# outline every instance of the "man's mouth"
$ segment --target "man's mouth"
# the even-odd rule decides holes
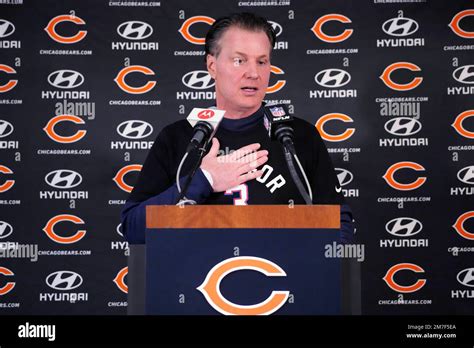
[[[245,92],[255,92],[259,89],[255,87],[245,86],[240,89],[243,90]]]

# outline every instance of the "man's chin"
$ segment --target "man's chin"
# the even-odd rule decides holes
[[[241,109],[252,113],[259,109],[261,105],[261,101],[257,103],[251,103],[243,105],[241,105]]]
[[[254,108],[258,108],[260,107],[263,100],[263,96],[253,96],[251,97],[244,97],[241,104],[242,106],[247,108],[250,109]]]

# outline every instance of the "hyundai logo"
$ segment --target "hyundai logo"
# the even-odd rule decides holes
[[[422,223],[415,219],[407,217],[399,217],[401,218],[396,218],[389,221],[385,226],[386,231],[391,234],[398,237],[409,237],[415,235],[421,231],[423,227]]]
[[[468,268],[459,272],[456,277],[459,283],[466,286],[470,287],[474,287],[474,268]]]
[[[272,27],[275,33],[276,37],[280,36],[283,30],[281,25],[276,22],[272,21],[268,21],[268,22]]]
[[[75,289],[81,285],[83,281],[82,277],[78,274],[74,272],[70,271],[58,271],[50,274],[46,279],[46,284],[50,287],[54,289],[63,291]]]
[[[462,183],[473,185],[474,183],[474,166],[468,166],[458,171],[457,176],[457,177]]]
[[[8,136],[13,132],[14,128],[12,124],[7,121],[3,120],[0,120],[0,138],[3,138]]]
[[[15,26],[10,22],[6,20],[2,19],[0,19],[0,38],[5,38],[13,34],[15,30]]]
[[[147,23],[139,21],[128,21],[121,24],[117,27],[117,33],[122,37],[129,40],[142,40],[151,36],[153,32],[153,28]]]
[[[392,36],[397,36],[399,37],[411,35],[417,31],[419,26],[417,22],[409,18],[398,17],[387,20],[383,23],[382,28],[385,33]]]
[[[0,221],[0,239],[3,239],[7,237],[13,233],[13,227],[8,223],[4,221]]]
[[[123,237],[122,229],[122,225],[123,224],[119,223],[116,228],[117,233],[122,237]]]
[[[339,168],[335,168],[336,174],[341,187],[344,186],[348,185],[353,179],[353,174],[349,171],[345,169]]]
[[[47,184],[55,188],[62,189],[69,189],[78,186],[82,181],[82,176],[78,173],[74,171],[65,169],[59,169],[49,173],[45,176],[45,180]]]
[[[146,137],[150,135],[153,131],[152,125],[144,121],[138,120],[130,120],[120,123],[117,127],[117,132],[123,137],[130,139],[141,139]]]
[[[75,88],[81,85],[85,81],[84,76],[80,73],[73,70],[57,70],[49,75],[47,79],[49,83],[53,86],[57,88],[66,89],[70,89]]]
[[[201,70],[195,70],[197,71],[192,71],[185,74],[182,78],[182,83],[189,88],[194,89],[200,90],[209,88],[214,86],[215,82],[207,71]]]
[[[452,75],[455,80],[461,83],[468,84],[474,84],[474,65],[466,65],[458,68],[454,71]]]
[[[349,73],[343,70],[339,69],[326,69],[321,71],[315,75],[315,82],[320,85],[327,88],[336,88],[341,87],[349,83],[351,79],[351,77]]]
[[[393,118],[387,121],[384,126],[385,130],[389,133],[393,135],[400,136],[408,136],[413,135],[417,133],[421,130],[422,126],[420,122],[416,119],[408,117],[396,117],[398,118]]]

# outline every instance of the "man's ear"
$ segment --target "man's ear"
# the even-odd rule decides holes
[[[215,71],[216,65],[216,59],[213,55],[209,54],[207,54],[206,59],[207,69],[210,75],[214,80],[216,76],[216,69]]]

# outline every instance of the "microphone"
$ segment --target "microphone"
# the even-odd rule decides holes
[[[294,131],[292,126],[293,118],[284,104],[275,104],[264,107],[264,125],[268,132],[270,139],[279,141],[283,146],[285,158],[291,176],[297,188],[307,205],[312,205],[312,190],[303,167],[300,162],[296,153],[293,141],[294,137]],[[295,159],[305,181],[308,191],[306,191],[296,170],[293,158]]]
[[[193,136],[188,146],[184,155],[181,160],[176,173],[176,182],[179,194],[175,204],[181,205],[187,203],[195,204],[195,202],[186,198],[185,195],[192,179],[198,169],[205,151],[204,147],[214,135],[216,132],[218,127],[224,116],[225,112],[224,110],[219,110],[214,107],[205,109],[199,108],[193,108],[187,118],[188,122],[194,127]],[[183,166],[188,156],[194,149],[198,150],[198,158],[194,163],[182,189],[180,183],[180,174]]]
[[[268,134],[271,140],[277,140],[285,146],[289,147],[289,149],[294,153],[294,144],[293,146],[294,132],[292,126],[293,118],[290,114],[285,104],[272,104],[274,105],[264,106],[264,125],[268,132]]]
[[[224,116],[225,112],[224,110],[219,110],[215,108],[201,109],[203,108],[193,108],[187,118],[188,121],[194,129],[194,133],[186,152],[203,147],[214,135],[218,127]]]

